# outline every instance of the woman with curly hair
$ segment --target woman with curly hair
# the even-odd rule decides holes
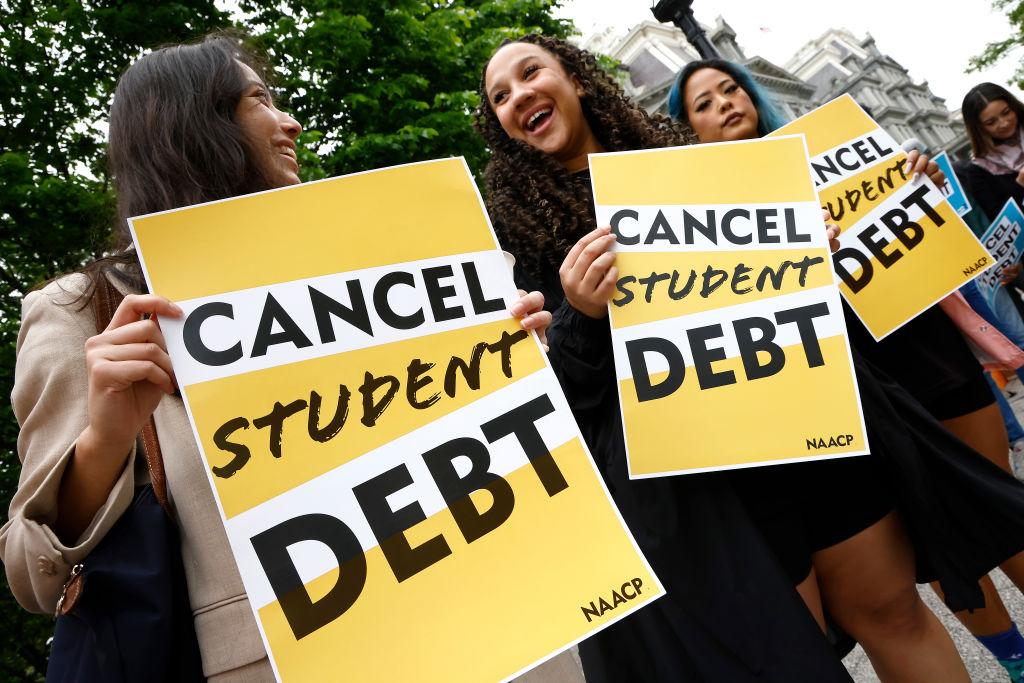
[[[487,203],[499,237],[517,259],[516,274],[520,285],[542,290],[555,315],[548,335],[552,363],[592,453],[627,524],[668,591],[666,596],[579,645],[587,680],[794,681],[849,681],[848,675],[735,494],[727,475],[716,474],[631,481],[628,477],[605,306],[616,273],[608,255],[600,256],[612,242],[607,230],[595,230],[586,155],[591,152],[687,144],[693,139],[684,127],[662,116],[650,116],[625,99],[611,77],[599,68],[592,56],[562,41],[531,34],[501,47],[485,67],[475,125],[494,153],[486,171]],[[584,288],[599,292],[596,297],[581,296]]]
[[[607,229],[595,229],[586,154],[684,144],[694,140],[688,128],[662,117],[650,116],[626,100],[610,76],[598,68],[591,55],[563,42],[534,35],[500,47],[485,67],[476,125],[494,153],[486,172],[488,206],[500,237],[517,257],[520,282],[538,284],[556,310],[549,334],[552,363],[620,508],[669,590],[661,614],[648,612],[649,621],[661,618],[683,642],[675,643],[675,654],[694,665],[690,675],[705,680],[735,680],[703,667],[701,640],[709,635],[732,646],[732,656],[745,666],[754,659],[784,668],[781,653],[815,656],[814,644],[795,619],[782,628],[761,622],[763,615],[772,614],[795,586],[820,625],[825,626],[818,581],[825,581],[831,608],[849,630],[864,641],[883,680],[967,680],[967,674],[947,634],[916,593],[914,551],[893,508],[900,491],[889,491],[890,482],[857,459],[656,480],[628,481],[605,307],[618,275]],[[940,556],[936,569],[952,604],[980,605],[974,565],[952,564]],[[925,419],[899,396],[891,402],[880,384],[859,368],[864,401],[876,404],[875,417],[887,410],[910,410],[914,420]],[[599,641],[581,648],[584,658],[609,667],[609,648]],[[964,447],[939,428],[928,433],[927,447],[953,449]],[[640,621],[646,610],[620,626],[623,631],[652,631]],[[868,425],[888,437],[898,421],[890,418],[886,425]],[[735,585],[721,584],[723,576],[748,588],[739,604]],[[999,496],[1018,496],[1020,491],[1002,481]],[[701,628],[679,628],[689,616],[701,619]],[[809,489],[818,492],[817,508],[800,494]],[[790,680],[828,680],[804,671]],[[694,519],[715,519],[722,527],[710,529]],[[637,663],[611,658],[627,673]],[[922,512],[934,513],[930,499],[920,506]],[[946,517],[933,520],[945,533]],[[897,447],[917,448],[904,438]],[[825,568],[823,578],[814,571],[819,564]]]

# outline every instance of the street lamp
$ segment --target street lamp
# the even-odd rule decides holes
[[[688,41],[698,52],[703,59],[720,59],[721,57],[717,50],[707,37],[694,16],[692,9],[693,0],[659,0],[651,9],[655,17],[660,22],[672,22],[683,31]]]

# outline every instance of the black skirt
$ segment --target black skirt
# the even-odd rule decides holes
[[[628,480],[625,457],[616,457],[600,464],[617,506],[666,590],[666,595],[580,644],[579,649],[588,683],[628,681],[678,681],[715,683],[792,682],[825,683],[851,680],[831,644],[826,639],[732,489],[727,472],[660,479]]]
[[[846,682],[851,679],[732,488],[728,473],[629,480],[607,320],[591,320],[562,306],[549,329],[550,359],[596,464],[626,524],[666,590],[665,595],[578,645],[588,683],[607,681],[691,681],[695,683]],[[664,447],[682,447],[683,440]]]
[[[950,433],[899,384],[864,358],[855,363],[872,453],[880,458],[881,468],[914,545],[919,583],[939,581],[951,611],[984,607],[984,599],[976,582],[990,571],[1024,549],[1024,485]]]
[[[933,408],[932,414],[938,419],[948,419],[966,414],[996,401],[985,381],[982,368],[954,323],[938,305],[932,306],[877,343],[844,300],[843,307],[851,346],[875,367],[897,381],[924,405]],[[977,405],[979,397],[982,405]]]

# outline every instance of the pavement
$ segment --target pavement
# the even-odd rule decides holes
[[[968,669],[973,683],[1004,683],[1010,679],[995,660],[953,616],[945,606],[927,586],[921,586],[920,591],[923,599],[936,614],[949,631]],[[1013,620],[1024,630],[1024,597],[1001,571],[997,570],[992,575],[995,584]],[[859,645],[843,661],[856,683],[878,683],[879,679],[875,674],[868,659]],[[1015,379],[1006,387],[1006,392],[1014,394],[1008,399],[1019,419],[1024,423],[1024,389],[1019,380]]]

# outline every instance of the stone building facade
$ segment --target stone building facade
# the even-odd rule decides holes
[[[760,85],[774,98],[783,114],[795,118],[844,93],[850,93],[898,142],[917,138],[933,153],[946,149],[954,158],[969,155],[969,146],[961,120],[945,108],[945,102],[930,91],[927,82],[914,83],[900,64],[879,51],[870,35],[860,41],[844,29],[832,29],[803,46],[785,65],[779,66],[761,57],[747,57],[738,44],[736,33],[720,16],[711,27],[704,27],[708,37],[724,58],[745,65]],[[585,49],[609,55],[625,66],[624,85],[627,94],[651,112],[666,112],[668,94],[677,73],[688,62],[699,59],[699,55],[676,26],[646,20],[633,27],[623,36],[610,29],[587,38],[582,44]]]
[[[899,141],[917,137],[933,153],[944,150],[957,157],[969,156],[969,144],[961,119],[946,109],[945,101],[931,92],[927,82],[913,83],[906,69],[890,57],[881,53],[870,35],[860,41],[845,29],[831,29],[802,47],[784,66],[797,77],[815,86],[814,100],[822,103],[848,92],[862,106],[868,109],[878,123]]]

